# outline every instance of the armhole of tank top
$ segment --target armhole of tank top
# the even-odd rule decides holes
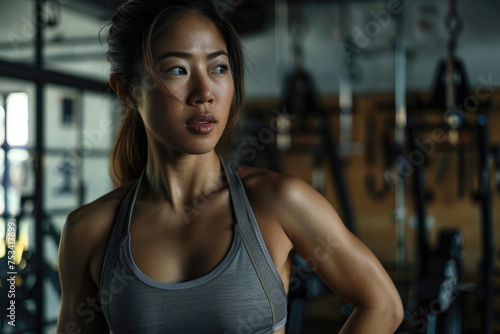
[[[117,208],[110,231],[106,240],[106,245],[105,250],[103,256],[103,263],[101,269],[100,286],[100,290],[104,289],[103,283],[108,282],[112,272],[114,265],[115,259],[112,260],[110,265],[109,262],[110,252],[112,252],[113,245],[119,244],[119,242],[116,242],[117,235],[118,222],[121,218],[122,214],[122,207],[125,200],[127,196],[125,196],[120,202]]]
[[[124,206],[132,194],[134,203],[137,193],[137,188],[138,178],[133,184],[121,201],[117,207],[114,220],[107,239],[105,250],[103,257],[103,264],[101,269],[100,290],[106,289],[110,292],[110,285],[112,282],[112,277],[119,253],[119,248],[128,235],[128,225],[125,230],[123,224],[119,224],[122,219],[129,219],[131,212],[131,208],[124,208]],[[109,309],[109,301],[103,304],[103,312],[108,323],[108,327],[110,328],[110,332],[113,333],[112,323],[110,318]],[[122,235],[118,236],[116,234],[121,232],[119,226],[121,229]],[[99,299],[102,303],[102,299],[100,296]],[[107,297],[109,299],[109,292]],[[128,224],[128,220],[125,224]]]
[[[274,325],[272,329],[273,333],[276,332],[286,325],[288,316],[286,313],[285,316],[282,320],[275,324]]]
[[[244,199],[248,214],[250,223],[258,242],[269,265],[273,273],[281,288],[284,295],[287,296],[285,291],[283,282],[271,257],[268,250],[259,228],[254,214],[249,201],[245,193],[244,195]]]
[[[113,222],[113,225],[108,236],[103,257],[103,264],[101,269],[101,273],[99,295],[99,301],[102,305],[103,312],[109,329],[109,333],[114,333],[113,325],[110,317],[109,306],[109,297],[110,285],[112,281],[112,277],[117,258],[118,252],[117,246],[122,242],[120,241],[116,242],[116,238],[118,222],[121,218],[122,214],[122,207],[127,196],[125,196],[120,203],[117,209],[117,213]],[[107,300],[103,300],[103,296],[102,292],[104,289],[108,292],[106,296]],[[115,250],[111,251],[114,245]]]
[[[106,239],[106,245],[103,257],[103,264],[101,268],[101,277],[100,281],[101,285],[101,289],[103,288],[102,283],[106,276],[104,271],[110,267],[108,274],[110,276],[114,266],[115,259],[114,258],[110,266],[108,264],[109,254],[111,252],[117,252],[118,246],[122,241],[124,235],[119,236],[120,240],[117,241],[117,235],[119,227],[119,223],[123,218],[124,213],[128,217],[128,210],[124,210],[125,203],[129,197],[134,188],[136,181],[134,183],[123,198],[120,201],[115,211],[112,226],[108,235]],[[113,245],[115,249],[113,251]]]
[[[246,193],[246,188],[244,183],[238,172],[237,166],[232,165],[227,167],[233,171],[237,181],[239,184],[240,191],[244,202],[249,222],[256,237],[257,241],[272,272],[280,287],[282,292],[286,298],[287,296],[285,291],[283,282],[272,259],[270,255],[259,228],[257,222]]]
[[[288,297],[285,291],[283,282],[271,257],[268,250],[261,233],[250,203],[246,194],[246,188],[243,181],[235,168],[236,173],[235,173],[237,181],[239,182],[241,195],[243,198],[243,202],[245,206],[245,211],[247,212],[248,220],[259,245],[266,260],[277,282],[281,289],[282,294],[285,302],[287,301]],[[273,324],[272,329],[273,333],[277,331],[282,328],[286,324],[288,316],[288,311],[289,310],[285,309],[284,318]]]
[[[258,243],[270,268],[278,283],[285,298],[287,298],[283,282],[270,255],[259,228],[257,222],[246,193],[246,188],[244,183],[239,173],[238,168],[236,164],[230,161],[229,160],[226,164],[223,159],[219,156],[219,160],[220,159],[226,174],[226,177],[231,178],[232,175],[234,175],[234,179],[236,183],[243,198],[243,203],[244,203],[250,225],[251,226]],[[236,223],[236,216],[234,216],[234,219]],[[228,178],[228,185],[230,181]],[[234,212],[234,206],[233,209]]]
[[[115,329],[114,331],[113,320],[111,319],[111,315],[109,307],[110,303],[111,287],[113,275],[115,268],[117,262],[120,255],[119,249],[121,248],[123,243],[127,237],[126,233],[120,240],[117,244],[116,251],[113,257],[108,274],[107,285],[106,289],[107,291],[107,297],[108,299],[106,303],[102,305],[102,308],[111,334],[116,333]]]

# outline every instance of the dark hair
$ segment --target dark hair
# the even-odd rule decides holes
[[[162,88],[168,93],[158,76],[152,56],[151,46],[155,39],[164,32],[166,27],[185,15],[192,14],[203,16],[209,19],[213,22],[224,39],[228,50],[229,61],[234,83],[234,95],[227,124],[223,137],[227,138],[233,131],[242,108],[244,97],[244,66],[243,53],[240,39],[229,17],[224,17],[219,14],[212,1],[194,0],[130,0],[118,8],[111,21],[107,38],[108,47],[107,58],[111,65],[111,75],[116,77],[123,86],[124,93],[127,98],[124,102],[124,115],[117,133],[110,158],[110,176],[115,187],[123,185],[139,177],[147,161],[147,141],[146,132],[143,121],[137,109],[138,105],[137,89],[148,80],[152,80],[152,84]],[[141,76],[141,63],[145,67],[147,78]],[[157,28],[161,25],[162,29]]]

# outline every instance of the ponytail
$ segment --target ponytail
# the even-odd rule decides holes
[[[146,165],[147,159],[147,137],[143,121],[137,110],[129,106],[125,106],[124,116],[117,133],[110,157],[110,174],[114,187],[118,187],[126,184],[138,178],[142,172]]]

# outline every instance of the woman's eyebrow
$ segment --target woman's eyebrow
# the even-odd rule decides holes
[[[180,58],[189,59],[193,58],[193,54],[187,53],[188,52],[174,51],[167,51],[157,58],[157,60],[163,59],[169,57],[175,57]],[[216,58],[221,55],[224,55],[228,57],[228,53],[222,50],[220,50],[208,54],[206,58],[210,60]]]

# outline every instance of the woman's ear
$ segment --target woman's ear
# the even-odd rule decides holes
[[[124,82],[115,75],[113,73],[110,77],[109,82],[111,87],[115,92],[120,100],[126,105],[130,104],[131,97],[129,92]]]

